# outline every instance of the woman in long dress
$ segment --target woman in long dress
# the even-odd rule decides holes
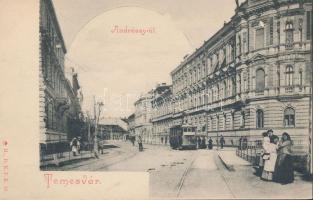
[[[263,157],[269,154],[267,153],[269,152],[266,152],[267,147],[270,142],[270,137],[269,139],[268,134],[267,132],[263,132],[262,134],[263,138],[262,145],[262,150],[259,160],[259,164],[258,162],[259,167],[257,171],[257,175],[261,177],[263,171],[264,165],[264,159]],[[244,149],[243,147],[242,149]]]
[[[269,156],[267,156],[264,162],[264,167],[261,178],[263,179],[261,180],[272,181],[273,179],[273,175],[275,168],[275,166],[277,158],[277,151],[278,147],[277,142],[278,144],[279,139],[276,135],[274,139],[273,137],[273,143],[268,143],[266,146],[266,152],[269,153]]]
[[[278,147],[278,155],[274,176],[274,180],[279,183],[284,184],[292,183],[294,180],[294,176],[293,163],[292,159],[291,150],[292,142],[289,134],[285,132],[286,133],[283,133],[281,141]]]
[[[73,156],[76,156],[78,152],[77,143],[77,139],[78,138],[74,137],[71,142],[70,144],[72,153],[73,153]]]

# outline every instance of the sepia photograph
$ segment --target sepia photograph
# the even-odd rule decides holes
[[[44,182],[47,186],[77,184],[102,184],[95,176],[86,175],[81,178],[58,178],[55,173],[62,172],[68,174],[72,172],[99,173],[143,172],[148,174],[149,180],[148,198],[159,199],[312,199],[312,130],[313,6],[312,0],[143,0],[39,0],[39,55],[38,59],[39,95],[38,170],[44,173]]]

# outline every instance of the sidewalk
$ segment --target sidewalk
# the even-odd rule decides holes
[[[236,155],[236,148],[225,148],[223,149],[216,149],[217,154],[220,159],[224,165],[229,171],[233,171],[235,170],[235,166],[251,166],[252,164],[245,160],[241,158]]]
[[[68,162],[76,161],[86,159],[93,158],[94,156],[93,152],[89,151],[83,151],[78,155],[74,156],[72,152],[64,152],[61,154],[56,154],[46,155],[44,159],[40,161],[40,167],[44,167],[50,165],[55,165],[57,166],[66,164]]]
[[[94,153],[91,151],[81,151],[81,153],[75,156],[73,154],[70,150],[69,152],[62,152],[64,153],[46,155],[43,160],[40,161],[40,167],[42,168],[49,165],[57,165],[55,166],[66,165],[75,162],[77,162],[88,159],[95,158]],[[103,154],[107,154],[109,152],[105,152],[112,148],[118,148],[119,144],[120,146],[121,141],[117,141],[109,140],[108,141],[104,141],[101,145],[103,149]],[[99,151],[99,154],[101,154],[101,151]]]

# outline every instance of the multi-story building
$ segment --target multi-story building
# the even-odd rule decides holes
[[[78,81],[76,72],[71,74],[72,82],[71,82],[66,78],[64,68],[64,57],[66,53],[66,49],[61,32],[54,9],[53,4],[51,0],[41,0],[40,5],[40,80],[39,87],[40,85],[40,141],[43,151],[49,151],[49,153],[54,153],[51,151],[60,151],[64,150],[63,147],[68,146],[68,141],[77,134],[79,134],[77,126],[81,125],[79,122],[82,117],[81,114],[81,101]]]
[[[134,103],[135,107],[135,134],[137,136],[141,136],[142,139],[144,143],[151,143],[152,139],[152,125],[151,121],[152,107],[151,103],[153,96],[153,91],[149,91],[149,92],[143,95]]]
[[[182,63],[175,69],[171,73],[173,85],[173,125],[190,124],[197,127],[197,132],[215,138],[222,135],[226,138],[226,144],[237,144],[239,136],[247,136],[253,140],[261,137],[261,133],[268,129],[273,129],[275,134],[280,135],[284,132],[290,133],[295,142],[301,143],[302,151],[308,151],[309,123],[309,106],[310,84],[312,65],[310,61],[310,41],[312,37],[311,27],[312,23],[312,11],[311,0],[294,0],[290,1],[284,0],[247,0],[236,8],[236,14],[221,29],[192,54],[184,59]]]
[[[153,91],[153,98],[151,103],[152,105],[152,117],[151,121],[153,125],[152,131],[153,133],[152,138],[152,142],[155,144],[163,144],[165,145],[169,144],[169,129],[171,128],[172,124],[172,115],[173,111],[172,102],[172,89],[171,85],[167,85],[164,83],[160,84],[159,83]]]

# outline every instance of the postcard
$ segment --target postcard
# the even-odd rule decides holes
[[[313,6],[312,0],[145,0],[1,0],[0,5],[0,125],[0,199],[161,199],[312,199],[312,130]]]

